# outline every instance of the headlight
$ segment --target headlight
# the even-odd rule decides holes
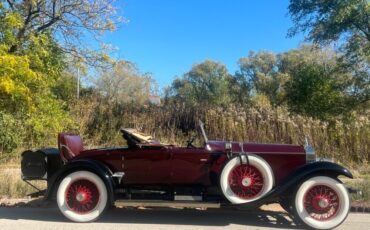
[[[232,147],[232,143],[230,142],[226,142],[225,145],[225,151],[231,151]]]
[[[315,151],[313,147],[311,145],[307,145],[304,147],[306,154],[306,163],[310,163],[316,161]]]

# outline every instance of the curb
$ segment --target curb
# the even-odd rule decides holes
[[[361,213],[370,213],[370,207],[353,206],[352,206],[350,210],[350,212]]]

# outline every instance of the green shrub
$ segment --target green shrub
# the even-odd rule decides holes
[[[4,111],[0,111],[0,153],[7,152],[8,152],[16,148],[23,143],[22,142],[22,141],[24,137],[24,128],[19,120],[18,120],[11,115],[3,112]]]

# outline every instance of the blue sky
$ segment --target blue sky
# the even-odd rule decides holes
[[[232,74],[238,69],[237,63],[238,59],[245,56],[251,51],[269,50],[275,52],[282,52],[299,46],[303,41],[303,36],[297,36],[293,38],[286,38],[287,31],[292,24],[288,14],[288,0],[261,0],[257,1],[239,0],[224,1],[220,0],[124,0],[117,3],[123,15],[129,22],[123,25],[116,31],[105,36],[104,40],[119,49],[114,55],[117,58],[125,59],[136,63],[142,72],[151,72],[161,88],[171,84],[176,76],[180,76],[191,68],[193,64],[202,62],[207,59],[219,61],[225,64]]]

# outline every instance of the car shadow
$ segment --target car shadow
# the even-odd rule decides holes
[[[282,212],[263,211],[259,210],[255,211],[247,211],[216,209],[200,210],[192,209],[177,209],[165,208],[147,209],[125,208],[111,208],[96,222],[100,223],[151,224],[182,225],[211,226],[226,226],[231,224],[235,224],[248,226],[274,228],[286,228],[295,229],[297,228],[287,214]],[[24,219],[29,220],[59,222],[69,222],[59,211],[56,207],[39,208],[15,207],[0,207],[0,219],[17,220]]]

